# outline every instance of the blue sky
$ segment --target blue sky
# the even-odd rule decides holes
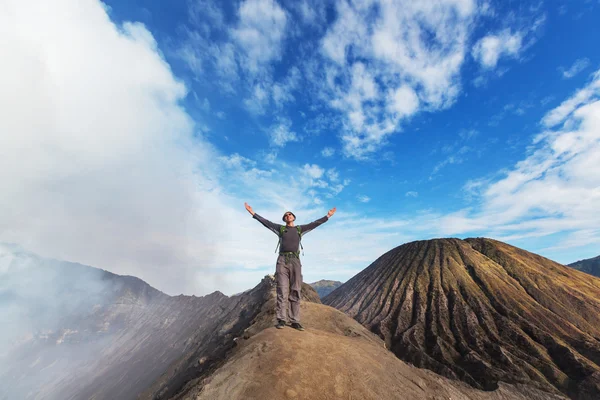
[[[407,1],[291,1],[249,0],[224,3],[210,0],[105,2],[60,0],[54,8],[32,2],[12,2],[5,21],[8,53],[13,55],[3,74],[13,91],[0,104],[15,115],[5,120],[5,174],[18,168],[23,175],[8,191],[3,209],[19,210],[2,216],[3,230],[0,240],[18,243],[43,255],[91,264],[117,273],[132,274],[169,293],[203,294],[217,289],[229,294],[252,287],[262,275],[273,272],[275,236],[249,217],[242,205],[247,200],[259,214],[277,222],[286,209],[294,210],[300,223],[311,222],[335,205],[338,211],[330,222],[305,237],[304,280],[348,279],[389,249],[409,241],[439,237],[493,237],[564,263],[600,255],[600,101],[600,55],[598,51],[600,1],[493,2],[470,0],[450,0],[419,4]],[[18,167],[24,156],[31,160],[29,167]],[[50,20],[62,21],[61,29],[48,25]]]

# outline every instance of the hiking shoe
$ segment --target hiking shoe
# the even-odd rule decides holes
[[[300,331],[304,331],[306,329],[299,323],[295,322],[291,324],[291,327],[295,329]]]
[[[277,325],[276,323],[276,328],[278,329],[282,329],[284,328],[286,324],[285,321],[281,320],[278,320]]]

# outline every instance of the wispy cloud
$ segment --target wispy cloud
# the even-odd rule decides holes
[[[589,58],[582,58],[575,61],[574,63],[570,68],[566,69],[562,67],[559,68],[559,71],[565,79],[569,79],[575,76],[591,65]]]
[[[507,29],[497,33],[488,35],[480,39],[474,46],[472,54],[475,59],[480,63],[483,68],[490,69],[495,68],[498,62],[501,57],[517,57],[523,49],[523,33],[519,32],[512,32]]]
[[[277,147],[283,147],[289,142],[295,142],[299,141],[297,134],[291,130],[291,121],[288,119],[280,118],[278,122],[269,129],[270,141],[271,145]]]
[[[300,95],[308,94],[315,107],[326,106],[322,113],[306,121],[303,129],[310,134],[318,134],[331,128],[331,121],[335,120],[337,136],[341,141],[341,155],[359,160],[368,159],[387,144],[392,135],[401,131],[417,113],[424,111],[432,112],[450,107],[461,92],[461,69],[472,44],[471,37],[479,15],[494,17],[488,2],[480,3],[474,0],[441,0],[433,7],[428,3],[406,1],[394,2],[336,0],[333,21],[328,23],[323,3],[303,0],[284,7],[273,0],[246,0],[240,3],[231,26],[225,26],[223,12],[213,3],[209,6],[204,0],[190,8],[195,26],[189,29],[189,41],[182,46],[181,53],[191,67],[201,72],[208,68],[223,80],[224,87],[237,91],[246,109],[257,116],[274,118]],[[526,28],[507,27],[478,40],[472,51],[473,56],[487,69],[493,69],[503,57],[519,57],[533,41],[534,32],[544,19],[539,17]],[[290,57],[281,71],[274,72],[289,44],[309,28],[318,34],[301,43],[293,43],[301,57]],[[202,24],[199,10],[201,5],[207,7],[206,21]],[[303,94],[298,93],[302,81]]]
[[[596,71],[593,75],[592,81],[584,88],[576,92],[575,95],[564,101],[557,107],[546,114],[541,121],[543,125],[550,128],[560,123],[564,120],[583,104],[585,104],[598,95],[600,88],[600,71]]]
[[[459,132],[459,137],[465,141],[474,138],[479,135],[479,131],[475,129],[464,129]]]
[[[459,132],[458,137],[454,142],[445,145],[441,147],[440,152],[444,157],[442,160],[437,162],[432,171],[428,179],[430,180],[434,179],[435,175],[439,173],[442,169],[448,165],[463,163],[467,158],[467,154],[477,151],[474,147],[468,143],[476,137],[478,136],[479,132],[474,129],[464,129]],[[434,150],[433,153],[439,152],[438,150]]]
[[[246,0],[240,3],[238,11],[239,20],[237,24],[231,31],[231,36],[245,54],[242,62],[246,70],[253,74],[258,73],[260,69],[274,60],[280,60],[282,51],[282,43],[285,36],[287,22],[288,18],[286,13],[275,0]]]
[[[295,99],[293,93],[299,85],[301,77],[300,70],[296,67],[292,67],[288,72],[287,76],[280,82],[275,82],[272,87],[271,91],[271,95],[274,104],[279,110],[287,103],[291,102]]]
[[[496,127],[501,123],[504,118],[511,114],[519,116],[525,115],[528,109],[534,108],[534,103],[523,100],[516,103],[509,103],[503,106],[501,110],[495,114],[489,119],[488,124],[490,126]]]
[[[338,171],[334,168],[330,168],[332,169],[327,170],[327,176],[332,182],[336,182],[339,181],[339,175]]]
[[[513,239],[535,236],[539,237],[556,233],[570,233],[572,238],[580,237],[585,231],[586,243],[600,243],[597,227],[600,223],[598,208],[600,201],[600,124],[600,71],[597,71],[588,85],[578,91],[558,107],[548,112],[542,120],[542,124],[549,128],[534,138],[527,157],[518,163],[506,173],[502,179],[489,183],[483,181],[471,183],[465,189],[481,194],[481,209],[477,212],[466,209],[440,219],[444,233],[460,233],[478,231],[485,231],[501,239]],[[565,243],[574,246],[583,244],[568,238]]]
[[[415,198],[418,197],[418,192],[414,191],[408,191],[410,192],[406,192],[405,196],[407,197],[411,197]]]
[[[313,28],[320,29],[326,20],[326,8],[327,4],[324,2],[316,0],[303,0],[299,1],[291,2],[291,6],[296,12],[300,16],[300,20]]]
[[[537,6],[519,8],[519,13],[510,13],[505,16],[502,22],[503,27],[489,32],[475,41],[471,52],[472,58],[482,67],[479,75],[473,79],[473,84],[477,87],[485,86],[492,76],[502,77],[509,69],[508,64],[502,60],[527,60],[525,52],[535,44],[541,35],[541,28],[545,25],[546,19],[544,8]],[[495,18],[499,17],[494,10],[490,8],[486,16]]]
[[[303,170],[310,178],[317,179],[318,179],[322,177],[325,171],[324,169],[315,164],[306,164],[303,166]]]
[[[242,98],[247,111],[260,115],[265,114],[267,107],[271,103],[278,107],[293,99],[292,92],[299,81],[299,70],[292,66],[290,73],[279,82],[272,77],[273,64],[281,60],[289,23],[289,14],[275,0],[247,0],[240,2],[235,13],[235,21],[228,25],[225,21],[222,5],[218,2],[206,0],[194,0],[189,3],[190,24],[181,28],[186,34],[186,39],[179,46],[178,53],[199,80],[205,81],[205,85],[217,85],[222,90]],[[207,77],[217,78],[206,82]]]
[[[368,203],[371,199],[371,198],[365,195],[358,195],[357,198],[358,201],[364,203]]]
[[[401,129],[401,123],[421,110],[434,110],[447,107],[453,102],[460,90],[459,70],[463,62],[472,21],[478,10],[474,1],[439,1],[434,8],[423,2],[385,2],[375,5],[370,3],[350,3],[344,0],[336,1],[337,18],[327,31],[321,42],[321,50],[326,62],[324,77],[326,84],[325,91],[332,107],[342,112],[345,117],[344,132],[341,136],[345,155],[359,159],[366,158],[385,144],[388,136]],[[380,82],[386,82],[385,86],[380,86]],[[369,60],[366,67],[364,59]]]
[[[474,150],[467,146],[463,146],[457,150],[452,154],[448,155],[446,158],[439,162],[435,165],[429,179],[433,179],[433,176],[437,174],[443,168],[448,165],[456,164],[460,164],[465,161],[464,155]]]
[[[265,82],[256,82],[253,86],[251,92],[248,96],[244,101],[244,105],[247,110],[252,113],[259,115],[264,114],[268,107],[270,100],[270,91],[268,85],[265,84]]]
[[[329,147],[326,147],[322,149],[321,154],[322,156],[327,158],[331,157],[335,154],[335,150],[333,148]]]

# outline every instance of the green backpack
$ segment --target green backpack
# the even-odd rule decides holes
[[[279,240],[276,248],[275,253],[277,253],[277,251],[280,246],[282,239],[283,234],[288,231],[287,230],[285,225],[281,225],[280,227],[279,234]],[[303,247],[301,242],[302,234],[300,226],[295,226],[296,229],[298,233],[300,239],[299,243],[302,250],[302,255],[304,255],[303,251]],[[300,252],[300,251],[296,252],[299,256]]]

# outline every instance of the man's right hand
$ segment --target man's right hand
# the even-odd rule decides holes
[[[249,205],[247,204],[249,203],[244,203],[246,209],[250,214],[254,216],[255,212],[253,211],[251,206]]]

